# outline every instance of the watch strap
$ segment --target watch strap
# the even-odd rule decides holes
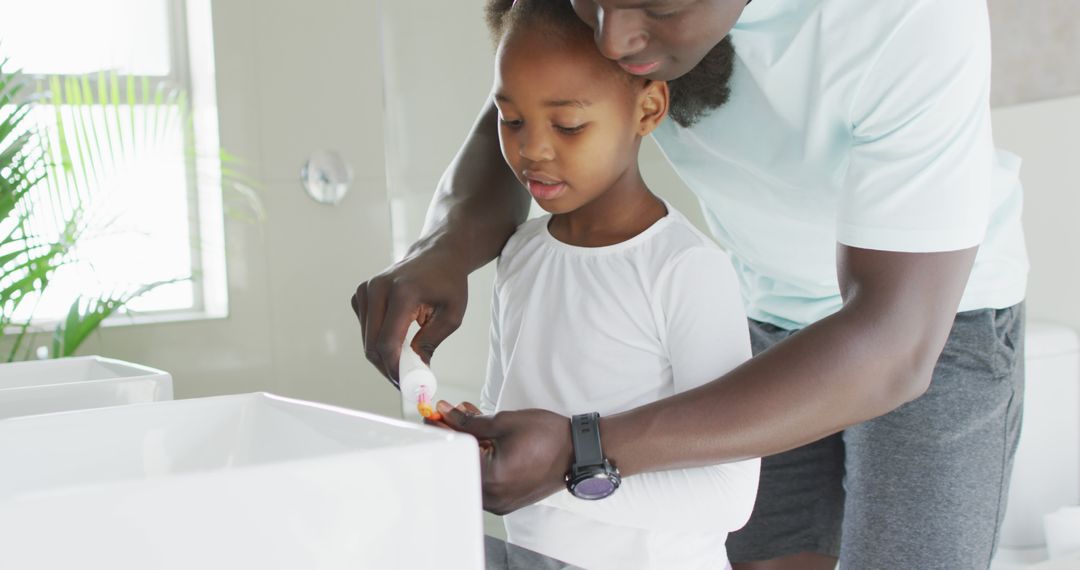
[[[571,436],[575,456],[574,467],[579,467],[604,464],[604,458],[602,450],[599,429],[599,414],[595,412],[586,414],[574,415],[571,419]]]

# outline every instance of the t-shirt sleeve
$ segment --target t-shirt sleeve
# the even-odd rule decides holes
[[[976,246],[982,241],[988,223],[994,151],[989,106],[990,68],[989,26],[985,0],[927,0],[911,10],[884,41],[854,93],[850,113],[852,151],[838,205],[837,236],[841,244],[868,249],[915,252],[952,251]]]

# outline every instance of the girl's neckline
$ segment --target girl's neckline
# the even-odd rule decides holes
[[[542,233],[544,241],[561,250],[582,255],[603,255],[622,251],[648,240],[663,228],[671,223],[676,213],[668,202],[662,198],[658,198],[666,209],[666,214],[637,234],[624,241],[605,246],[591,247],[575,245],[561,241],[551,233],[550,226],[553,217],[550,213],[544,218]]]

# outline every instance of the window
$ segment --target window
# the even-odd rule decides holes
[[[141,320],[161,320],[224,315],[227,310],[223,233],[221,165],[218,147],[209,0],[0,0],[0,59],[7,58],[6,71],[19,70],[29,79],[29,97],[37,97],[30,117],[44,135],[45,145],[71,165],[74,176],[50,176],[52,191],[34,192],[32,225],[39,236],[59,235],[78,208],[81,232],[71,252],[72,261],[57,269],[44,296],[20,305],[19,312],[33,313],[35,322],[61,320],[77,297],[120,296],[152,283],[165,283],[132,301],[127,308]]]

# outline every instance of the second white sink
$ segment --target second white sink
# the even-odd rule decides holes
[[[131,363],[95,356],[87,356],[0,364],[0,418],[157,401],[171,400],[173,396],[172,379],[167,372]]]

